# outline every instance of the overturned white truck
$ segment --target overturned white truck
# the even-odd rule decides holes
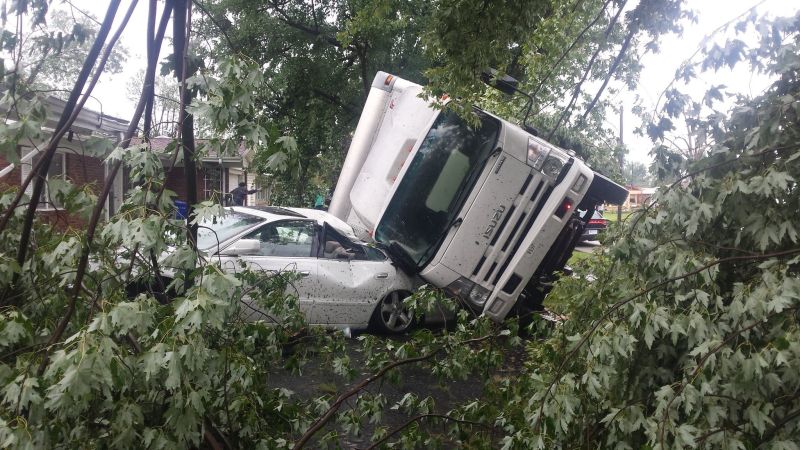
[[[563,269],[592,213],[599,203],[623,203],[627,190],[594,171],[571,153],[555,146],[516,125],[475,108],[480,125],[472,128],[454,112],[434,108],[419,96],[422,86],[380,71],[373,82],[330,204],[329,212],[351,224],[361,235],[385,249],[400,268],[464,300],[470,307],[500,321],[516,306],[520,311],[540,307],[554,273]]]

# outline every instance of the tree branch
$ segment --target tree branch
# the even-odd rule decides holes
[[[188,89],[186,80],[191,75],[187,73],[189,68],[188,62],[189,29],[191,22],[191,4],[184,0],[175,0],[174,6],[173,29],[173,49],[175,65],[175,74],[180,86],[180,99],[178,140],[183,151],[184,169],[186,184],[188,209],[187,216],[187,240],[193,251],[197,252],[197,224],[191,224],[194,217],[194,207],[197,203],[197,172],[195,158],[194,123],[193,115],[185,109],[192,102],[192,92]],[[184,288],[188,290],[192,282],[192,277],[186,276]]]
[[[493,430],[497,429],[498,427],[488,424],[455,418],[445,414],[429,413],[431,414],[423,414],[413,417],[387,434],[387,435],[370,445],[366,450],[373,450],[378,448],[382,444],[387,441],[393,436],[400,432],[414,423],[429,418],[436,418],[467,425],[476,426]]]
[[[632,39],[636,32],[636,28],[632,26],[626,37],[605,78],[601,86],[593,99],[588,106],[581,119],[585,120],[595,106],[609,82],[614,75],[631,42]]]
[[[199,0],[192,0],[192,2],[215,26],[222,34],[227,42],[229,47],[233,51],[238,51],[237,47],[234,45],[232,40],[225,29],[221,25],[216,19],[202,4]]]
[[[82,252],[67,309],[48,342],[48,348],[41,362],[37,371],[38,376],[42,376],[49,360],[49,347],[60,339],[73,315],[88,263],[88,258],[91,244],[101,213],[104,208],[105,201],[114,179],[106,181],[102,191],[106,194],[97,200],[87,231],[86,241],[83,245]],[[128,10],[106,49],[95,73],[87,93],[91,91],[99,79],[113,48],[126,26],[137,4],[137,0],[132,0]],[[86,95],[75,110],[74,117],[80,111],[89,95]],[[135,131],[139,118],[137,117],[135,122],[129,123],[129,132],[132,128]]]
[[[580,81],[575,86],[572,98],[562,113],[554,126],[550,131],[546,140],[551,140],[555,133],[561,125],[562,121],[568,117],[581,91],[582,86],[588,77],[596,60],[603,48],[604,44],[608,41],[608,37],[616,24],[627,1],[625,0],[620,6],[617,12],[609,24],[604,35],[604,42],[598,44],[598,47],[592,55]]]
[[[270,0],[270,4],[272,8],[278,15],[277,19],[289,26],[312,36],[320,38],[337,48],[341,49],[345,48],[339,40],[325,34],[318,28],[313,28],[309,26],[291,19],[288,15],[285,10],[281,9],[276,0]]]
[[[424,361],[432,358],[445,349],[445,347],[440,347],[424,355],[400,360],[389,363],[377,372],[364,380],[348,391],[339,396],[337,399],[321,417],[309,428],[295,445],[293,450],[298,450],[304,447],[313,436],[327,423],[328,423],[344,402],[353,396],[357,394],[367,386],[382,377],[391,370],[400,366]],[[488,335],[481,337],[462,341],[457,345],[466,345],[483,341],[496,336],[492,335]]]
[[[584,36],[603,16],[607,7],[611,2],[611,0],[606,0],[598,14],[578,35],[568,48],[563,52],[558,60],[553,64],[548,72],[539,84],[535,90],[531,93],[531,97],[535,97],[541,90],[547,81],[553,74],[569,53],[580,43]],[[576,2],[575,8],[576,8],[580,2]]]
[[[674,282],[690,277],[722,263],[734,261],[755,261],[772,258],[784,257],[796,254],[800,254],[800,248],[759,255],[742,255],[719,259],[715,260],[689,272],[668,279],[646,288],[631,296],[614,304],[599,318],[595,322],[584,335],[575,345],[573,349],[565,355],[552,380],[542,398],[538,416],[534,424],[534,431],[538,431],[541,423],[544,412],[545,402],[553,389],[560,379],[560,377],[567,365],[571,360],[594,333],[609,317],[623,306],[640,297],[648,293]]]

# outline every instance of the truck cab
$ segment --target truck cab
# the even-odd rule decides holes
[[[422,87],[380,71],[376,76],[340,176],[329,211],[354,226],[362,236],[385,248],[401,268],[465,301],[468,307],[501,321],[515,306],[533,308],[540,304],[553,273],[563,268],[597,204],[623,202],[628,191],[593,171],[570,152],[553,145],[514,124],[479,109],[473,109],[477,124],[470,124],[450,110],[435,107],[419,96]]]

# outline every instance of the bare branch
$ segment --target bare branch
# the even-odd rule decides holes
[[[372,450],[376,449],[390,438],[416,422],[419,422],[425,419],[434,418],[441,419],[466,425],[475,426],[492,430],[499,429],[496,426],[479,422],[460,419],[444,414],[431,413],[429,414],[423,414],[413,417],[403,424],[392,430],[387,435],[370,445],[366,450]]]
[[[309,428],[295,445],[293,450],[298,450],[304,447],[309,441],[325,424],[329,422],[344,402],[364,389],[373,382],[380,379],[384,376],[391,370],[400,366],[417,363],[431,359],[445,349],[445,347],[440,347],[424,355],[395,361],[386,365],[376,373],[365,379],[353,388],[339,396],[337,399],[321,417]],[[497,336],[493,335],[488,335],[481,337],[462,341],[456,345],[461,346],[484,341]]]

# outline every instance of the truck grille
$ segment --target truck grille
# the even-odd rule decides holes
[[[539,214],[552,190],[540,173],[532,172],[521,186],[519,194],[506,215],[499,225],[486,250],[472,273],[471,280],[489,289],[493,289],[508,266],[513,256],[518,250]]]

